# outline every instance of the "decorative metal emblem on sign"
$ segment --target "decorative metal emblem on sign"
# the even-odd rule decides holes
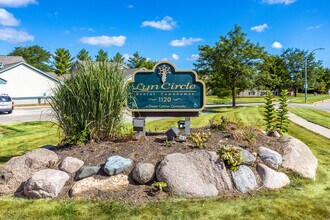
[[[164,64],[158,67],[158,75],[162,77],[161,78],[162,83],[165,83],[167,78],[167,75],[171,73],[171,68],[168,66]]]

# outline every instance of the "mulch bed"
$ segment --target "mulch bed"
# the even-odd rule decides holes
[[[86,166],[90,166],[103,165],[108,157],[115,155],[119,155],[123,157],[132,159],[134,163],[143,162],[155,164],[159,163],[166,155],[173,153],[185,153],[200,149],[195,147],[195,145],[188,137],[186,142],[167,142],[165,134],[156,134],[150,133],[147,137],[137,140],[129,136],[119,140],[102,142],[91,142],[81,146],[57,147],[56,152],[59,156],[61,160],[68,156],[79,158],[84,161]],[[238,129],[230,131],[223,131],[213,130],[206,128],[201,129],[192,129],[192,132],[200,131],[212,134],[205,144],[205,150],[212,151],[217,151],[220,146],[229,145],[239,146],[250,150],[257,153],[258,147],[263,146],[278,151],[280,154],[287,141],[285,138],[270,137],[266,135],[260,130],[254,129],[254,141],[247,141],[246,134],[242,135],[242,130]],[[134,203],[141,203],[161,200],[172,195],[162,192],[156,192],[154,188],[151,184],[147,185],[139,185],[133,180],[130,173],[132,169],[123,173],[129,175],[130,184],[127,189],[119,192],[109,193],[99,193],[96,195],[90,195],[89,198],[99,200],[110,199]],[[69,198],[69,190],[74,183],[72,176],[64,188],[58,198],[63,199]],[[221,195],[224,197],[234,197],[241,194],[237,192]],[[99,178],[106,178],[106,174],[101,171],[96,177]]]

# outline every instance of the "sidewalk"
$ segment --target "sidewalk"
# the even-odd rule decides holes
[[[330,139],[330,129],[324,127],[310,122],[290,112],[289,111],[288,117],[289,115],[289,120],[290,120],[295,123],[307,129],[323,136],[329,139]]]

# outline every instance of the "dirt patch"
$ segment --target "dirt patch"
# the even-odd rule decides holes
[[[114,155],[119,155],[123,157],[132,159],[135,164],[139,162],[145,162],[155,164],[159,163],[167,155],[173,153],[186,153],[191,151],[203,149],[211,151],[217,151],[220,146],[229,145],[239,146],[249,150],[251,152],[257,153],[258,148],[261,146],[267,147],[281,153],[283,148],[288,141],[284,138],[270,137],[266,135],[260,130],[255,129],[243,131],[239,129],[225,131],[221,131],[205,128],[203,129],[193,129],[191,133],[202,132],[210,135],[203,148],[196,148],[196,144],[188,138],[186,142],[167,142],[165,134],[150,134],[146,137],[139,140],[135,140],[131,137],[126,137],[120,140],[103,142],[92,142],[82,146],[61,147],[57,147],[55,151],[59,155],[61,160],[68,156],[76,157],[84,161],[86,166],[94,166],[98,165],[103,166],[107,158]],[[141,203],[160,200],[172,195],[162,192],[156,192],[154,188],[151,184],[147,185],[140,185],[133,180],[131,176],[131,172],[134,166],[129,170],[123,173],[129,175],[129,187],[125,190],[119,192],[107,193],[100,192],[95,195],[87,196],[92,199],[112,199],[122,201],[137,203]],[[75,182],[72,175],[69,181],[64,188],[58,198],[69,198],[69,190]],[[234,197],[241,194],[237,192],[230,193],[226,192],[221,196],[228,197]],[[106,174],[100,171],[96,178],[107,178]],[[252,170],[256,173],[256,169]]]

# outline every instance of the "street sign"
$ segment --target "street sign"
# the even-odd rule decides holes
[[[127,102],[129,110],[136,112],[182,112],[199,112],[205,107],[205,84],[198,79],[196,72],[189,70],[177,70],[173,64],[169,62],[161,62],[156,64],[152,70],[144,70],[133,73],[132,81],[128,83],[129,95]]]

